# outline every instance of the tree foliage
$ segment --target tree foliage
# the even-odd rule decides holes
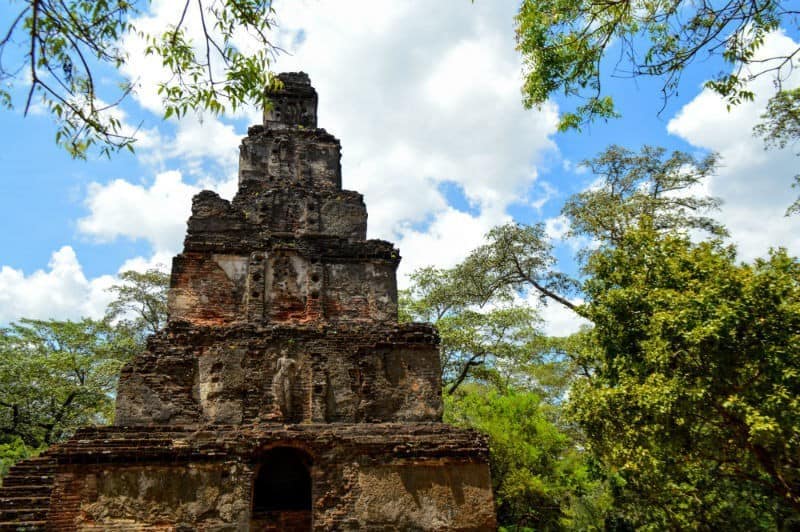
[[[523,0],[516,21],[518,48],[524,60],[525,78],[523,93],[526,106],[540,105],[556,92],[578,98],[582,103],[561,118],[560,129],[578,128],[587,121],[618,116],[613,98],[603,90],[602,81],[609,73],[627,77],[646,76],[660,79],[663,100],[679,93],[683,71],[693,63],[715,57],[730,65],[730,69],[712,75],[705,86],[727,99],[731,106],[754,98],[746,83],[756,77],[773,74],[779,89],[783,74],[797,64],[800,49],[792,50],[782,56],[766,58],[760,56],[766,35],[784,24],[796,28],[798,11],[793,2],[777,0],[734,0],[727,2],[687,2],[680,0],[640,0],[621,2],[602,0]]]
[[[17,437],[29,447],[36,448],[49,445],[70,434],[71,430],[81,425],[107,422],[113,418],[113,395],[115,391],[118,372],[124,362],[131,356],[136,345],[129,336],[118,334],[108,322],[85,319],[79,322],[30,320],[24,319],[0,332],[0,424],[4,435]]]
[[[529,289],[533,289],[543,297],[553,300],[579,313],[577,305],[570,301],[568,296],[577,289],[578,285],[574,280],[555,269],[556,261],[552,253],[552,245],[543,224],[526,225],[511,223],[493,228],[486,236],[487,243],[473,250],[464,261],[455,268],[455,275],[461,280],[471,297],[482,300],[489,300],[495,297],[503,297]]]
[[[565,305],[593,324],[572,337],[545,339],[540,355],[529,357],[537,366],[557,355],[562,371],[548,400],[538,400],[547,417],[570,442],[552,463],[568,470],[569,456],[580,456],[583,469],[571,470],[570,499],[559,499],[557,515],[535,523],[538,530],[556,527],[617,529],[788,530],[800,524],[800,371],[800,260],[776,249],[767,257],[745,265],[737,261],[735,248],[724,244],[725,229],[709,215],[719,202],[696,193],[715,168],[714,156],[699,161],[685,154],[646,147],[639,154],[613,146],[586,164],[598,178],[591,188],[568,199],[562,212],[570,224],[570,234],[592,243],[581,256],[580,278],[572,280],[560,273],[543,226],[506,225],[490,231],[487,241],[447,274],[469,295],[511,297],[531,290]],[[540,466],[523,460],[528,439],[543,450],[553,448],[539,439],[544,432],[522,430],[506,419],[507,412],[522,404],[518,392],[533,393],[542,398],[541,372],[534,379],[516,381],[506,389],[495,388],[488,397],[463,399],[478,384],[471,380],[447,401],[454,421],[476,427],[490,435],[498,502],[512,515],[507,522],[529,522],[546,494],[557,494],[555,476],[536,476]],[[586,509],[580,520],[570,520],[570,507]],[[584,301],[567,299],[566,287]],[[504,439],[507,433],[520,436],[512,443]],[[513,462],[509,470],[494,468]],[[507,471],[524,469],[510,478]]]
[[[113,409],[119,370],[143,346],[146,336],[157,330],[165,323],[167,276],[157,271],[144,272],[122,272],[119,283],[110,289],[118,296],[108,307],[106,316],[101,320],[83,319],[79,321],[41,320],[23,319],[0,330],[0,478],[11,464],[69,436],[79,426],[90,424],[104,424],[113,421]]]
[[[441,339],[440,350],[442,377],[446,392],[452,395],[464,381],[480,381],[502,389],[510,385],[520,377],[519,368],[533,363],[540,353],[543,346],[541,333],[538,328],[539,318],[535,310],[529,306],[500,297],[489,300],[476,301],[454,270],[423,268],[411,275],[412,287],[401,294],[401,319],[408,321],[425,321],[434,323],[438,328]]]
[[[448,385],[447,392],[452,394],[464,381],[471,374],[473,380],[477,379],[494,384],[500,388],[506,387],[519,377],[518,367],[531,364],[541,348],[541,334],[537,328],[538,316],[534,310],[524,305],[491,309],[484,312],[468,309],[443,318],[436,324],[442,338],[441,356],[443,374]]]
[[[134,25],[135,17],[150,5],[150,0],[22,0],[17,3],[16,13],[5,27],[0,42],[0,102],[8,107],[21,105],[27,115],[37,96],[57,122],[56,141],[74,157],[84,158],[91,147],[106,155],[123,148],[133,149],[136,133],[127,129],[113,109],[135,89],[136,80],[116,76],[117,88],[113,89],[102,79],[129,60],[120,40],[133,33],[147,42],[146,54],[158,57],[172,77],[158,87],[164,102],[165,118],[183,115],[190,110],[205,110],[218,114],[249,102],[261,104],[264,100],[264,89],[272,81],[269,69],[271,57],[277,51],[267,36],[274,22],[272,0],[183,0],[180,15],[163,34],[151,34]],[[193,17],[199,18],[202,26],[201,38],[193,40],[186,27],[186,20]],[[253,39],[258,45],[255,52],[247,52],[241,46],[243,38]],[[21,98],[13,89],[16,84],[27,88]]]
[[[610,501],[607,481],[589,466],[587,455],[578,447],[575,426],[564,419],[561,406],[578,369],[572,348],[582,343],[580,335],[570,339],[546,339],[540,330],[538,312],[515,297],[512,289],[496,290],[489,294],[476,288],[492,281],[476,279],[481,272],[476,268],[429,269],[418,269],[411,277],[411,287],[401,294],[401,319],[433,322],[439,330],[446,422],[478,429],[489,437],[493,487],[501,530],[602,529]]]
[[[610,499],[605,483],[593,472],[587,458],[575,445],[573,435],[552,420],[557,413],[536,394],[523,390],[507,390],[503,392],[470,383],[456,394],[446,396],[445,421],[456,425],[474,428],[486,434],[489,439],[492,482],[501,529],[510,531],[535,530],[539,531],[573,529],[588,530],[602,530]]]
[[[646,145],[637,153],[613,144],[598,156],[583,163],[597,179],[596,185],[569,198],[561,211],[570,223],[570,235],[575,236],[586,236],[602,245],[618,245],[628,229],[635,226],[646,217],[658,232],[700,230],[715,235],[724,235],[725,231],[721,224],[707,214],[721,205],[718,199],[696,195],[693,190],[700,186],[717,169],[717,157],[714,153],[700,160],[682,151],[675,151],[667,156],[666,149]]]
[[[662,232],[700,230],[716,235],[726,234],[724,228],[707,214],[720,204],[715,198],[694,195],[693,191],[716,169],[717,158],[713,154],[701,160],[678,150],[668,156],[663,148],[644,146],[638,154],[614,144],[596,157],[583,162],[598,178],[592,187],[569,198],[561,212],[569,222],[571,236],[587,237],[590,244],[581,256],[584,260],[597,246],[615,246],[629,228],[634,227],[644,218],[649,219],[655,229]],[[542,224],[527,225],[512,223],[494,228],[487,234],[487,243],[475,249],[452,271],[463,289],[473,297],[487,299],[512,292],[534,291],[544,299],[563,305],[584,318],[588,318],[584,309],[570,298],[581,294],[580,281],[559,271],[552,250],[553,245]]]
[[[146,336],[156,333],[166,324],[167,316],[167,297],[169,282],[169,275],[157,269],[151,269],[144,272],[130,271],[122,272],[119,276],[120,281],[108,290],[117,296],[108,306],[106,314],[107,319],[114,321],[118,327],[124,327],[142,344]]]
[[[762,117],[763,121],[755,127],[755,134],[764,137],[767,147],[778,148],[784,148],[788,145],[794,145],[800,138],[800,87],[780,91],[770,101]]]
[[[755,134],[764,138],[767,149],[772,148],[782,149],[790,145],[797,150],[797,143],[800,139],[800,87],[789,90],[783,90],[770,100],[766,110],[761,117],[763,121],[754,128]],[[800,214],[800,196],[788,207],[786,215]],[[793,187],[800,188],[800,175],[796,175]],[[799,149],[796,155],[800,155]]]
[[[0,480],[6,475],[11,467],[17,462],[31,457],[37,455],[38,449],[34,449],[26,445],[22,439],[15,435],[0,433]]]
[[[592,379],[578,382],[571,394],[572,413],[586,433],[591,449],[607,468],[617,472],[627,483],[618,507],[632,523],[650,529],[708,529],[735,525],[743,529],[776,529],[785,524],[788,517],[800,513],[800,372],[800,263],[780,249],[750,265],[736,264],[734,250],[713,240],[695,244],[683,235],[657,233],[643,223],[641,228],[628,231],[619,246],[597,252],[587,264],[586,309],[594,324],[592,334],[601,354]]]

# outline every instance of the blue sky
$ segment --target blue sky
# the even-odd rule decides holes
[[[320,94],[320,124],[342,140],[344,186],[364,193],[370,213],[370,237],[394,240],[402,252],[401,281],[412,268],[427,264],[452,265],[477,243],[491,226],[510,220],[546,223],[556,240],[563,268],[574,271],[573,252],[586,243],[558,240],[564,228],[558,214],[567,196],[588,186],[593,178],[576,164],[614,143],[635,149],[646,143],[702,154],[714,149],[723,155],[723,166],[704,191],[721,196],[727,202],[718,216],[729,226],[745,260],[764,254],[770,245],[783,245],[800,254],[800,223],[782,216],[794,193],[789,187],[799,161],[790,150],[768,152],[749,134],[765,103],[765,97],[728,113],[719,98],[701,89],[704,78],[721,67],[713,62],[699,63],[686,74],[680,93],[659,116],[658,81],[609,78],[603,82],[618,103],[624,118],[594,125],[580,133],[557,134],[555,126],[559,111],[571,108],[572,102],[556,97],[540,110],[523,110],[520,92],[520,61],[514,49],[513,22],[517,1],[369,1],[295,0],[279,4],[277,40],[289,51],[274,64],[277,71],[305,70]],[[158,64],[143,58],[136,42],[128,41],[131,58],[122,73],[135,79],[140,89],[122,108],[129,124],[142,124],[142,138],[136,153],[76,162],[55,146],[52,119],[38,111],[23,119],[20,109],[2,112],[0,207],[0,324],[23,317],[68,318],[99,314],[108,300],[107,288],[121,269],[167,264],[180,248],[191,196],[203,188],[213,188],[229,198],[235,191],[237,145],[248,124],[260,121],[260,110],[249,109],[234,117],[192,116],[182,121],[161,122],[155,87],[162,73]],[[176,2],[156,0],[144,24],[156,28],[175,19]],[[551,306],[544,310],[550,332],[567,333],[577,324],[568,314]],[[795,43],[779,32],[767,39],[767,50],[781,50]],[[758,95],[767,95],[772,87],[767,79],[755,82]],[[0,19],[8,19],[10,6],[1,6]],[[788,86],[800,83],[795,73]]]

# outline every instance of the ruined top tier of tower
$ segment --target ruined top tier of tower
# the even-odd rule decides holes
[[[277,76],[283,86],[280,90],[268,90],[269,104],[264,112],[264,125],[251,127],[240,148],[239,193],[245,195],[253,193],[257,194],[267,189],[300,187],[305,189],[319,191],[329,190],[336,191],[341,190],[341,147],[338,139],[324,130],[317,128],[317,109],[318,99],[316,91],[311,85],[308,74],[302,73],[282,73]]]
[[[397,320],[396,270],[400,253],[388,242],[366,239],[367,211],[361,193],[341,189],[341,147],[337,138],[316,125],[317,94],[305,73],[279,74],[283,89],[269,94],[273,106],[265,112],[265,124],[251,127],[240,145],[239,190],[231,202],[207,190],[194,197],[183,253],[174,259],[169,300],[170,319],[212,325],[247,322],[265,324],[321,322],[392,322]]]
[[[282,73],[277,76],[283,86],[282,90],[268,91],[268,96],[271,103],[264,111],[264,127],[271,129],[276,129],[299,126],[312,129],[317,127],[317,111],[318,99],[316,91],[311,85],[308,75],[302,71],[298,73]]]

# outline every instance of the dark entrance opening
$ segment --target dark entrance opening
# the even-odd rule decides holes
[[[311,529],[311,517],[312,497],[310,469],[311,465],[311,458],[301,450],[285,447],[270,449],[263,456],[255,479],[253,493],[253,530],[269,530],[304,531]]]

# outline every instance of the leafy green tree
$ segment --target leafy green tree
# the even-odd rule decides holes
[[[797,150],[797,144],[800,139],[800,87],[789,90],[782,90],[775,97],[771,99],[765,112],[761,117],[763,121],[754,128],[755,134],[763,137],[767,148],[776,148],[780,149],[790,146]],[[787,209],[787,216],[794,214],[800,214],[800,197]],[[793,187],[800,188],[800,175],[796,175]],[[799,149],[796,155],[800,155]]]
[[[736,264],[734,249],[712,240],[696,244],[683,234],[659,234],[643,220],[640,228],[629,230],[620,245],[594,254],[587,265],[586,310],[594,325],[592,333],[601,354],[592,379],[577,382],[570,396],[571,413],[584,430],[591,450],[604,466],[624,479],[624,487],[617,502],[625,518],[643,529],[781,529],[800,516],[800,347],[800,263],[780,249],[753,264]]]
[[[0,479],[4,478],[11,466],[17,462],[34,456],[38,453],[39,449],[34,449],[26,445],[22,439],[15,435],[0,433]]]
[[[113,400],[119,369],[133,354],[136,344],[130,336],[118,333],[108,322],[85,319],[79,322],[48,320],[23,320],[0,331],[0,426],[5,436],[16,436],[27,446],[34,449],[51,444],[67,436],[79,425],[109,422],[113,416]]]
[[[535,311],[526,305],[493,309],[483,312],[468,309],[442,318],[436,324],[442,339],[441,351],[443,372],[447,386],[447,393],[451,394],[469,377],[493,384],[499,388],[505,388],[520,379],[530,379],[531,375],[520,370],[524,367],[530,367],[539,356],[539,351],[542,347],[542,336],[537,327],[539,319]]]
[[[143,348],[146,337],[161,328],[166,322],[167,275],[155,270],[142,273],[130,271],[120,274],[120,283],[109,289],[118,297],[108,306],[106,318],[99,320],[83,319],[79,321],[35,320],[24,319],[0,330],[0,478],[14,462],[27,457],[68,436],[80,425],[111,423],[119,370],[134,354]]]
[[[411,277],[412,286],[401,294],[400,314],[402,320],[431,322],[437,326],[441,339],[440,349],[442,376],[446,392],[452,394],[466,381],[481,381],[502,389],[521,379],[530,379],[532,375],[519,371],[523,367],[533,366],[543,347],[543,338],[538,328],[540,320],[536,311],[527,305],[510,302],[507,297],[498,296],[490,300],[478,301],[469,293],[455,271],[428,267],[417,270]]]
[[[787,210],[786,215],[800,214],[800,196]],[[794,188],[800,188],[800,175],[795,176],[795,182],[793,185]]]
[[[472,293],[490,298],[493,293],[535,291],[546,298],[566,305],[593,325],[571,338],[550,341],[572,364],[567,418],[552,418],[583,449],[591,452],[592,478],[607,488],[597,498],[604,501],[606,529],[791,529],[798,526],[800,473],[800,371],[800,262],[781,249],[751,264],[737,263],[734,247],[723,245],[724,228],[706,214],[718,205],[715,200],[691,194],[714,167],[714,158],[699,161],[678,152],[668,157],[662,149],[645,148],[638,155],[614,146],[587,164],[600,179],[591,189],[570,198],[563,211],[571,226],[570,235],[587,239],[593,244],[581,256],[581,284],[559,275],[542,226],[508,225],[492,230],[487,241],[452,271]],[[568,300],[564,289],[573,289],[584,301]]]
[[[515,300],[511,290],[496,290],[485,299],[471,289],[478,284],[475,278],[464,278],[463,269],[422,268],[411,276],[411,288],[401,294],[401,319],[434,322],[440,332],[443,379],[445,386],[445,421],[474,428],[489,436],[493,486],[502,530],[560,530],[566,528],[601,529],[610,501],[606,480],[590,468],[587,455],[580,449],[574,424],[567,422],[562,415],[562,404],[576,368],[572,348],[580,343],[579,335],[570,340],[545,338],[539,330],[539,318],[535,310]]]
[[[106,318],[114,322],[117,327],[125,327],[142,345],[146,336],[156,333],[167,323],[167,297],[170,275],[156,269],[150,269],[145,272],[129,271],[122,272],[119,276],[120,281],[108,290],[117,296],[108,306],[106,312]]]
[[[784,148],[788,145],[794,145],[800,138],[800,88],[781,90],[775,97],[771,99],[765,112],[761,117],[764,121],[756,126],[755,133],[764,137],[767,147]]]
[[[614,146],[588,165],[603,179],[600,186],[570,198],[564,209],[573,234],[596,240],[596,249],[584,255],[583,316],[594,324],[588,334],[590,378],[577,380],[570,394],[571,413],[586,434],[587,444],[608,474],[623,479],[616,503],[625,521],[649,528],[772,528],[785,525],[798,511],[797,500],[800,412],[797,401],[800,381],[792,368],[798,363],[798,288],[798,261],[780,250],[750,265],[736,264],[735,250],[720,243],[725,229],[705,214],[718,205],[714,199],[692,196],[690,191],[715,170],[713,157],[700,162],[678,153],[665,160],[663,151],[646,148],[637,157]],[[695,243],[687,235],[699,239],[698,229],[713,238]]]
[[[518,293],[530,289],[536,292],[545,300],[552,300],[578,313],[582,312],[579,307],[569,299],[569,295],[577,290],[579,286],[577,282],[556,269],[556,260],[552,252],[552,244],[546,233],[544,224],[527,225],[512,223],[493,228],[487,235],[487,243],[473,250],[464,261],[454,268],[454,275],[461,280],[465,291],[473,298],[488,301],[495,297],[504,297],[508,294]]]
[[[562,211],[570,225],[569,236],[587,238],[591,244],[579,257],[584,261],[598,247],[618,245],[626,232],[644,218],[651,220],[654,228],[661,232],[697,230],[716,235],[725,235],[724,227],[707,214],[719,206],[719,200],[695,195],[691,192],[716,170],[717,158],[713,154],[700,160],[684,152],[676,151],[668,155],[663,148],[644,146],[639,153],[613,145],[596,157],[582,162],[597,176],[597,182],[592,188],[569,197]],[[581,282],[558,270],[550,239],[543,224],[527,225],[513,223],[493,228],[487,235],[487,243],[475,249],[454,270],[466,292],[475,297],[487,299],[512,292],[534,291],[544,299],[563,305],[586,319],[590,319],[585,309],[569,298],[581,293]]]
[[[435,323],[450,313],[475,305],[480,307],[486,304],[489,300],[477,300],[468,291],[463,279],[459,278],[452,269],[429,267],[420,268],[413,272],[410,278],[410,287],[401,292],[399,310],[401,321],[421,321]],[[507,299],[507,294],[498,294],[498,299]]]
[[[605,119],[618,116],[613,98],[602,89],[603,78],[611,74],[628,77],[652,77],[660,80],[662,97],[666,100],[679,92],[683,72],[691,63],[712,57],[718,58],[731,67],[727,70],[714,73],[706,83],[707,87],[726,98],[731,106],[754,98],[746,83],[756,77],[773,74],[780,92],[781,69],[791,69],[796,64],[800,49],[788,51],[785,55],[769,58],[761,57],[766,34],[781,27],[797,28],[798,9],[795,4],[786,0],[733,0],[729,2],[687,2],[680,0],[611,2],[604,0],[523,0],[516,21],[517,43],[525,65],[524,102],[527,107],[543,104],[552,94],[559,93],[580,99],[582,103],[561,118],[560,129],[579,128],[582,124],[597,118]]]
[[[530,530],[561,530],[566,529],[601,530],[607,513],[609,499],[606,486],[592,471],[585,454],[575,445],[574,436],[557,425],[552,418],[558,414],[535,393],[511,390],[501,391],[474,383],[465,385],[456,394],[445,396],[445,422],[475,428],[489,437],[491,474],[501,530],[515,531]]]
[[[100,81],[129,60],[120,42],[127,34],[136,34],[147,42],[146,54],[158,57],[172,77],[158,87],[164,101],[165,118],[184,115],[190,110],[205,110],[218,114],[249,102],[261,104],[264,100],[264,88],[272,82],[268,64],[278,48],[272,45],[268,36],[274,22],[272,0],[183,0],[179,18],[162,34],[151,34],[135,26],[133,19],[150,5],[150,0],[21,0],[16,2],[16,14],[10,18],[0,37],[0,55],[4,60],[0,65],[0,104],[10,107],[22,104],[27,115],[36,95],[56,120],[56,142],[74,157],[85,158],[88,150],[95,146],[105,156],[121,148],[133,149],[136,133],[127,130],[113,109],[134,90],[135,82],[120,75],[115,79],[116,91],[107,87],[115,85]],[[202,35],[197,43],[186,31],[186,21],[193,16],[200,19]],[[259,44],[252,53],[244,51],[237,43],[245,35]],[[27,87],[19,103],[14,86]]]
[[[586,236],[602,245],[618,245],[628,229],[635,226],[644,218],[648,218],[656,230],[662,232],[692,230],[700,230],[715,235],[726,235],[725,227],[707,214],[720,206],[719,200],[711,197],[693,195],[692,189],[699,186],[717,170],[718,158],[714,153],[700,160],[685,152],[675,151],[668,155],[663,147],[644,146],[638,153],[613,144],[596,157],[582,162],[598,180],[597,185],[588,190],[578,193],[569,198],[562,209],[562,214],[570,221],[570,236]]]

